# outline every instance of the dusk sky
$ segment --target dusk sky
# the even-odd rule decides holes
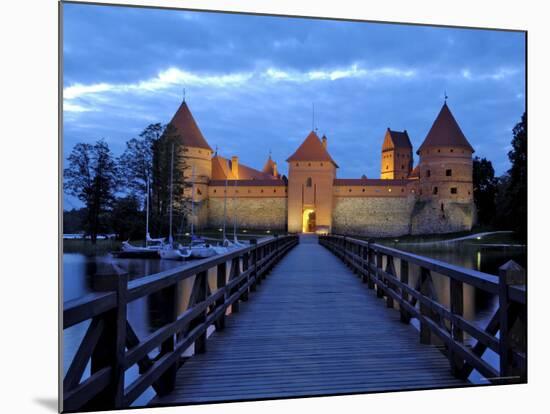
[[[337,173],[339,178],[379,177],[381,147],[386,128],[408,131],[415,151],[424,139],[442,105],[445,91],[448,96],[448,105],[478,155],[491,159],[498,176],[509,168],[508,153],[513,129],[525,109],[525,38],[523,33],[370,23],[104,6],[64,4],[63,75],[64,156],[68,155],[75,144],[104,138],[117,156],[123,151],[127,140],[138,135],[150,123],[168,123],[181,102],[184,87],[187,102],[206,140],[224,156],[238,155],[242,163],[261,169],[270,150],[282,173],[287,173],[286,159],[304,139],[312,127],[312,102],[315,106],[315,125],[319,133],[328,135],[328,150],[340,167]],[[65,209],[80,203],[66,199]]]

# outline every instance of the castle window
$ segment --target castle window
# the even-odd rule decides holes
[[[350,187],[349,192],[352,192],[352,189]]]
[[[251,193],[251,190],[249,188],[248,193]]]
[[[263,193],[264,191],[262,188],[260,192]]]
[[[296,163],[296,166],[299,166],[299,163]]]
[[[323,166],[323,163],[321,161],[320,166]]]
[[[438,153],[442,152],[440,151],[442,150],[438,149]]]
[[[389,168],[388,164],[387,166],[386,164],[386,170],[390,169]]]
[[[401,190],[402,194],[404,191],[403,187]]]
[[[451,154],[453,151],[454,153],[454,149],[450,149]]]
[[[214,189],[213,192],[216,193],[216,189]]]
[[[434,187],[433,188],[433,195],[437,195],[438,193],[438,187],[436,186]]]
[[[446,172],[446,176],[452,176],[452,171],[451,169],[447,169]]]
[[[276,189],[274,189],[273,192],[276,193]]]
[[[311,177],[308,177],[306,181],[306,187],[311,187],[312,185],[312,181]]]
[[[430,177],[431,175],[431,170],[427,170],[426,173],[426,177]]]
[[[401,165],[401,168],[404,169],[405,168],[404,165]]]
[[[311,163],[308,163],[308,166],[311,166]]]
[[[388,188],[388,192],[392,192],[392,189],[390,188]]]
[[[458,188],[454,187],[450,189],[450,193],[453,194],[457,194],[457,189]]]
[[[365,192],[365,188],[364,189],[363,187],[362,192]]]

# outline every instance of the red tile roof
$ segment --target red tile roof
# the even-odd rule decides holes
[[[401,148],[412,149],[412,145],[409,138],[408,134],[406,130],[402,132],[390,130],[388,127],[385,137],[382,149],[383,151],[390,149]]]
[[[293,154],[286,160],[287,162],[296,161],[328,161],[332,163],[337,167],[339,166],[335,162],[331,157],[328,152],[324,147],[321,141],[315,132],[311,131],[307,137]]]
[[[387,186],[396,185],[398,186],[407,185],[410,181],[406,179],[334,179],[334,186]]]
[[[169,134],[178,135],[181,140],[183,145],[188,147],[203,148],[212,151],[212,149],[202,134],[190,111],[186,102],[184,100],[173,117],[169,124],[173,129]]]
[[[233,180],[237,178],[233,175],[231,165],[232,167],[232,161],[223,157],[217,155],[212,158],[212,174],[211,179],[214,180]],[[277,180],[277,177],[267,173],[255,169],[238,162],[238,180]]]
[[[242,180],[233,180],[227,179],[227,187],[236,186],[286,186],[286,183],[281,179],[264,179]],[[226,180],[211,180],[209,183],[210,186],[225,186]]]
[[[424,149],[431,147],[462,147],[474,152],[473,148],[465,137],[453,115],[445,102],[441,110],[433,124],[424,141],[417,151],[417,155]]]

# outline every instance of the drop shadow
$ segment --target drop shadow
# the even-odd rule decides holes
[[[57,413],[59,408],[58,406],[58,402],[57,398],[44,398],[40,397],[38,398],[34,398],[34,402],[43,407],[53,412]]]

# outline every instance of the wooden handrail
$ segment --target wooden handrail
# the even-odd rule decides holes
[[[492,382],[499,383],[521,382],[526,380],[526,287],[525,271],[513,262],[509,262],[500,268],[499,276],[491,275],[374,243],[338,235],[319,236],[319,243],[331,251],[356,272],[370,289],[376,289],[377,297],[386,299],[386,305],[393,308],[396,302],[401,313],[401,321],[408,324],[412,317],[420,321],[420,342],[430,344],[436,337],[443,343],[453,374],[465,380],[474,368]],[[464,283],[499,297],[499,307],[486,327],[482,328],[463,317],[463,287]],[[450,307],[439,302],[433,284],[431,271],[450,279]],[[492,367],[481,356],[488,347],[499,355],[499,368]],[[409,272],[410,264],[418,265],[420,273],[416,287],[409,286]],[[464,345],[464,333],[468,334],[478,342],[471,348]],[[394,258],[400,259],[400,271],[398,275],[394,265]],[[382,267],[385,256],[386,268]]]
[[[223,329],[227,309],[231,306],[233,314],[239,311],[239,302],[248,300],[249,292],[253,291],[274,265],[299,241],[295,234],[260,241],[252,240],[250,246],[239,248],[225,254],[198,261],[191,266],[181,269],[175,268],[129,282],[127,274],[119,269],[113,274],[102,278],[112,282],[112,291],[95,293],[64,303],[63,316],[63,329],[88,320],[92,321],[67,372],[64,380],[62,409],[66,411],[127,408],[151,385],[160,396],[173,390],[176,371],[182,362],[181,354],[194,343],[196,353],[206,352],[206,335],[209,325],[215,325],[217,330]],[[165,324],[140,341],[127,320],[127,303],[152,294],[162,294],[162,319]],[[188,307],[180,316],[177,312],[177,282],[195,277]],[[139,366],[140,376],[129,385],[125,384],[124,372],[135,364]],[[211,269],[217,269],[217,285],[215,291],[211,291],[206,273]],[[91,376],[82,380],[84,369],[91,360]],[[155,359],[150,359],[149,353],[157,348],[161,351]],[[231,263],[227,281],[227,262]]]

